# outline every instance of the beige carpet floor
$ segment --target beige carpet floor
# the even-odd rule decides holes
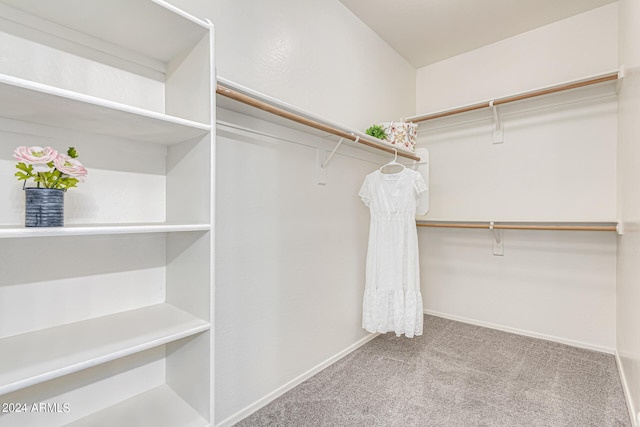
[[[381,335],[285,394],[237,424],[242,427],[273,426],[422,426],[445,427],[491,426],[509,427],[526,426],[626,427],[631,426],[614,357],[611,355],[471,325],[432,316],[425,316],[424,335],[411,339],[390,334]]]

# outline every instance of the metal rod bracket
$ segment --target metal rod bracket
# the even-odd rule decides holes
[[[503,130],[500,118],[497,107],[493,100],[489,102],[489,106],[492,110],[493,114],[494,125],[493,134],[493,138],[492,142],[495,144],[502,143],[504,138]]]
[[[326,151],[320,148],[316,148],[316,181],[317,185],[326,185],[327,181],[327,169],[322,166],[327,162],[324,160]]]
[[[334,148],[320,167],[323,169],[325,169],[329,163],[331,159],[343,142],[345,138],[340,138],[340,139]],[[355,142],[357,143],[359,140],[359,136],[356,136],[356,138]]]
[[[625,76],[625,69],[624,65],[621,65],[619,69],[616,84],[616,93],[619,93],[621,85]]]
[[[325,150],[318,148],[316,156],[316,183],[319,185],[326,185],[327,181],[327,167],[332,158],[344,141],[345,137],[341,137],[337,144],[326,158],[324,159]],[[359,136],[352,134],[355,138],[356,144],[359,140]]]
[[[492,232],[494,237],[493,246],[493,256],[504,256],[504,242],[502,238],[502,231],[494,227],[494,223],[495,222],[491,221],[489,227]]]

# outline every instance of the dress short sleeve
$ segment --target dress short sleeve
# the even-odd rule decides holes
[[[366,207],[370,207],[370,198],[371,194],[370,185],[370,177],[371,176],[367,175],[359,191],[359,195]]]
[[[414,184],[414,188],[416,193],[416,198],[420,198],[421,194],[428,190],[427,184],[426,183],[421,173],[420,173],[416,171],[415,176]]]

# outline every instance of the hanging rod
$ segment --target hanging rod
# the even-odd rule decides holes
[[[528,222],[524,223],[490,222],[456,222],[434,221],[426,221],[417,219],[416,225],[420,227],[468,228],[475,229],[499,229],[522,230],[545,230],[568,231],[618,231],[618,227],[616,223],[609,222],[603,223],[552,223],[542,222],[536,223]]]
[[[267,112],[318,130],[368,146],[377,149],[393,154],[394,152],[394,147],[378,142],[364,134],[357,135],[311,119],[302,116],[272,105],[223,85],[218,83],[215,93]],[[420,161],[420,157],[414,154],[397,149],[398,155],[413,160]]]
[[[519,94],[505,97],[461,107],[429,114],[405,118],[405,121],[416,123],[445,117],[508,103],[545,95],[582,87],[617,80],[621,77],[621,72],[617,71],[589,78],[549,87]]]

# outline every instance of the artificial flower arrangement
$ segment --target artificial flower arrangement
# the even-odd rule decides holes
[[[20,146],[15,149],[14,156],[19,162],[15,167],[19,170],[14,175],[20,180],[26,181],[32,178],[39,188],[59,189],[65,191],[71,188],[76,187],[79,182],[83,182],[88,172],[77,159],[78,153],[74,147],[69,147],[66,154],[58,152],[51,147],[47,147],[31,146],[33,147]]]

